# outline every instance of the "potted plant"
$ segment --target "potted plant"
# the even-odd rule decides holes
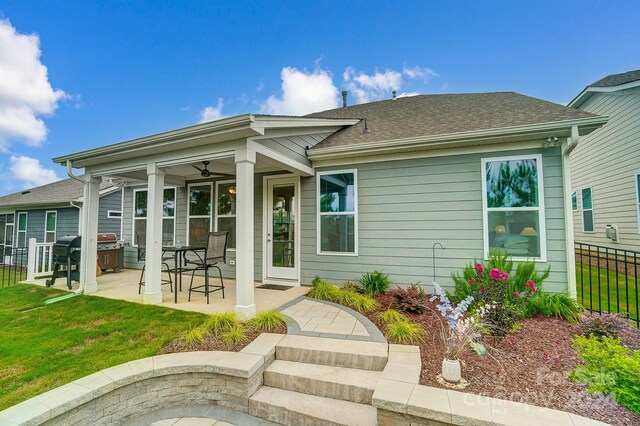
[[[446,294],[439,284],[434,281],[434,295],[430,298],[431,302],[438,300],[436,307],[442,317],[446,318],[446,323],[439,322],[442,327],[440,333],[445,349],[445,353],[442,363],[442,372],[436,379],[441,383],[448,387],[460,389],[466,387],[467,382],[462,379],[460,357],[466,350],[471,349],[480,354],[485,353],[485,348],[478,341],[481,337],[476,318],[465,314],[470,304],[473,300],[473,296],[468,296],[454,307],[449,300]]]

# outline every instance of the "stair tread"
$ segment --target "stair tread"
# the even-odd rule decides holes
[[[354,368],[337,367],[317,364],[312,364],[281,360],[276,360],[265,370],[265,374],[272,373],[276,373],[281,374],[325,382],[331,382],[345,385],[349,385],[374,390],[382,372],[378,371],[358,369]]]
[[[349,340],[326,338],[308,336],[294,335],[286,335],[277,346],[288,347],[293,347],[303,349],[316,350],[328,352],[349,353],[360,355],[388,356],[388,344],[386,343]]]
[[[291,412],[299,413],[317,419],[323,420],[329,424],[361,426],[377,424],[377,409],[373,406],[300,393],[267,386],[263,386],[249,399],[249,406],[250,414],[255,415],[252,411],[252,402],[256,402],[285,409]]]

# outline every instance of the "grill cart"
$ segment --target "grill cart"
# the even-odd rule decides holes
[[[71,284],[72,280],[79,282],[81,238],[80,236],[71,236],[67,235],[58,239],[53,247],[53,272],[51,278],[46,281],[46,287],[54,286],[56,278],[66,277],[68,290],[72,288]]]
[[[97,264],[101,271],[105,271],[111,269],[115,272],[120,272],[123,267],[124,261],[124,240],[117,240],[117,237],[115,233],[99,233],[97,240],[97,252],[98,256],[97,260]]]

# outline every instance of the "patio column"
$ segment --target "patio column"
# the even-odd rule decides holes
[[[161,275],[162,271],[162,241],[163,196],[164,188],[165,172],[159,168],[154,164],[148,164],[147,169],[148,181],[146,231],[145,278],[145,284],[143,298],[143,303],[148,304],[158,304],[162,303]]]
[[[236,178],[236,186],[237,190],[236,197],[236,302],[235,311],[240,318],[247,319],[254,317],[256,313],[256,307],[254,301],[254,166],[256,162],[256,152],[246,148],[241,148],[235,150]]]
[[[97,267],[97,245],[98,223],[99,191],[101,178],[92,177],[90,173],[86,173],[83,178],[84,182],[84,198],[82,212],[82,228],[80,233],[82,237],[81,252],[80,277],[80,287],[83,288],[85,293],[93,293],[97,291],[96,267]]]

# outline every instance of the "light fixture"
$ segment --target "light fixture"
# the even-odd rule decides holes
[[[536,231],[533,227],[525,227],[520,234],[520,235],[525,236],[536,236],[538,235]]]
[[[506,229],[504,225],[497,225],[494,230],[495,230],[495,232],[500,234],[501,233],[505,233],[506,231]]]
[[[229,194],[234,195],[237,193],[237,189],[235,185],[236,184],[232,184],[228,189]]]

